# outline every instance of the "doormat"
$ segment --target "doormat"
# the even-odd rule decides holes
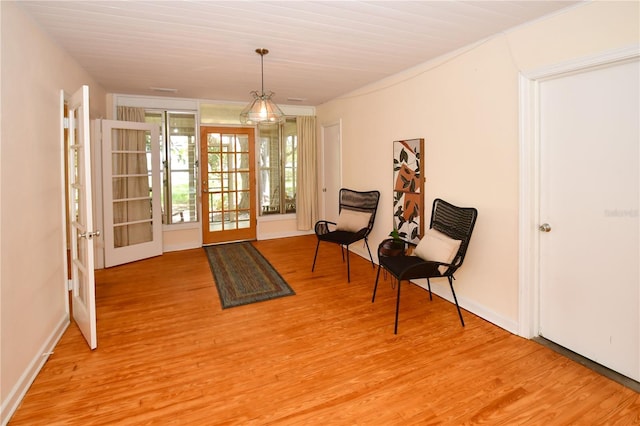
[[[214,278],[218,291],[221,303],[223,309],[296,294],[293,290],[255,247],[250,242],[240,242],[204,247]]]

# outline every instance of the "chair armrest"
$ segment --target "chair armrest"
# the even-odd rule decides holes
[[[334,222],[329,221],[325,220],[321,220],[316,222],[314,230],[316,235],[322,235],[326,234],[330,232],[329,225],[336,225],[336,223]]]

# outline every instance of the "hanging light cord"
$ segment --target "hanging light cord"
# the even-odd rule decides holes
[[[261,57],[261,93],[264,97],[264,64],[263,66],[264,60],[264,55],[268,54],[270,50],[262,48],[258,48],[260,49],[256,49],[256,53],[258,53]]]

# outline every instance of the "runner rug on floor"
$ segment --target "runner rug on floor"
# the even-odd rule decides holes
[[[293,290],[255,247],[250,242],[240,242],[204,247],[208,258],[218,291],[221,303],[223,309],[296,294]]]

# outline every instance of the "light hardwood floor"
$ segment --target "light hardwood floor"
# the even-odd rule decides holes
[[[90,352],[74,323],[69,327],[11,421],[11,425],[105,425],[171,424],[187,425],[276,424],[313,425],[449,425],[472,424],[509,425],[565,425],[640,424],[640,395],[534,342],[521,339],[465,311],[466,328],[461,326],[454,306],[436,296],[430,303],[427,291],[404,284],[398,336],[393,334],[395,295],[390,279],[381,282],[375,304],[370,301],[375,274],[369,262],[352,255],[352,282],[348,285],[338,246],[322,245],[315,273],[310,273],[316,237],[306,236],[254,243],[294,289],[297,295],[222,311],[204,251],[199,249],[173,253],[97,272],[98,349]],[[457,282],[458,287],[474,285],[467,277]]]

